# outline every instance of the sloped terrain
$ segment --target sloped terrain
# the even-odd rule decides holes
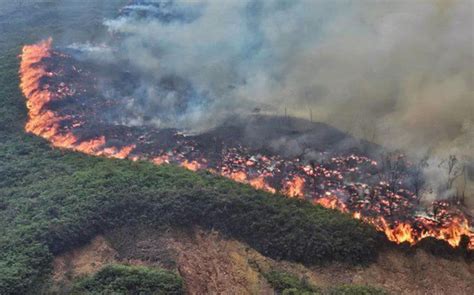
[[[51,148],[45,141],[25,133],[23,129],[26,118],[24,99],[17,87],[19,83],[17,74],[19,63],[17,58],[20,44],[32,41],[26,39],[10,45],[1,57],[0,68],[0,98],[2,102],[0,110],[0,211],[0,289],[2,294],[35,294],[49,276],[52,268],[53,257],[82,245],[98,234],[109,231],[114,228],[132,224],[155,225],[172,225],[184,227],[199,225],[207,229],[215,229],[226,235],[245,242],[270,257],[315,263],[336,260],[352,261],[356,263],[368,263],[376,258],[379,235],[369,226],[344,214],[321,208],[302,201],[273,195],[206,173],[192,173],[181,168],[168,165],[157,167],[149,163],[114,160],[88,156]],[[32,27],[27,30],[31,34],[38,28]],[[356,237],[362,239],[354,243]]]
[[[450,259],[433,256],[420,249],[410,254],[394,249],[383,251],[377,261],[369,266],[351,266],[335,263],[317,267],[312,267],[285,261],[278,261],[264,256],[245,244],[232,239],[225,238],[216,232],[203,231],[199,229],[189,230],[159,230],[147,228],[125,227],[94,238],[90,243],[80,248],[65,253],[55,258],[54,263],[53,281],[56,286],[66,286],[78,277],[96,272],[105,265],[113,263],[120,263],[162,268],[178,272],[183,277],[188,294],[274,294],[274,287],[267,281],[266,274],[275,271],[291,274],[325,291],[335,286],[352,284],[374,286],[393,294],[472,294],[474,290],[474,265],[458,258]]]
[[[24,98],[18,88],[19,53],[22,45],[34,43],[47,34],[64,44],[86,41],[100,34],[97,30],[104,18],[116,14],[116,8],[127,1],[116,1],[115,5],[90,0],[66,2],[73,5],[58,5],[58,1],[41,1],[0,17],[0,141],[0,294],[38,294],[39,290],[50,287],[59,292],[67,290],[78,277],[95,274],[111,263],[125,263],[164,268],[178,273],[184,278],[188,292],[223,292],[238,293],[273,292],[274,287],[265,276],[270,271],[284,271],[322,288],[349,283],[371,284],[398,293],[406,289],[413,294],[433,293],[472,294],[473,267],[459,257],[448,260],[418,251],[409,257],[396,250],[380,250],[380,236],[374,229],[346,215],[303,202],[269,194],[205,173],[193,173],[174,166],[156,167],[147,163],[105,159],[52,149],[45,140],[23,133],[27,115]],[[308,134],[307,130],[319,126],[294,120],[281,126],[292,125],[292,130],[281,130],[290,143],[310,139],[310,144],[333,138],[348,143],[341,148],[352,148],[360,143],[325,125],[319,127],[320,133]],[[265,134],[270,142],[275,136],[267,131],[282,118],[275,118],[265,122],[258,122],[262,129],[256,134]],[[259,147],[260,137],[249,136],[248,143]],[[232,127],[224,126],[223,130],[215,130],[216,134],[227,134]],[[273,145],[276,153],[285,150],[284,146]],[[320,148],[333,148],[341,146],[330,143]],[[314,265],[306,267],[283,259]],[[44,286],[49,279],[55,284]]]

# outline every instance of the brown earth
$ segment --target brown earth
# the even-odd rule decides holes
[[[97,236],[87,245],[56,257],[54,263],[53,281],[56,286],[67,286],[73,278],[96,272],[105,265],[111,263],[123,263],[162,267],[179,272],[185,281],[188,294],[274,294],[274,292],[261,273],[273,270],[285,271],[307,280],[313,284],[322,288],[351,283],[380,287],[393,294],[447,294],[451,295],[474,294],[474,263],[468,263],[462,259],[447,259],[433,256],[420,249],[410,255],[397,250],[388,250],[382,253],[377,262],[367,267],[350,267],[346,265],[337,264],[321,267],[306,267],[300,264],[274,260],[266,257],[242,243],[234,240],[225,239],[217,233],[200,230],[176,230],[160,231],[148,229],[122,228],[101,236]]]

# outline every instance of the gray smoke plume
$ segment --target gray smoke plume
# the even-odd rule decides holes
[[[248,113],[256,109],[274,114],[288,114],[331,124],[356,136],[396,149],[400,148],[420,157],[430,151],[432,155],[427,173],[438,182],[448,181],[434,176],[446,174],[441,162],[453,153],[470,167],[474,158],[474,55],[473,2],[469,0],[418,0],[383,1],[371,0],[358,1],[340,0],[245,0],[203,1],[138,1],[124,8],[121,16],[103,22],[113,37],[113,51],[101,57],[94,51],[95,58],[118,62],[138,79],[128,87],[128,115],[123,117],[121,123],[136,124],[150,123],[161,126],[176,126],[197,131],[212,127],[235,114]],[[108,83],[109,95],[116,95]]]
[[[194,91],[192,117],[203,122],[256,106],[266,106],[282,114],[284,107],[293,115],[307,117],[311,108],[315,120],[327,122],[362,137],[372,136],[374,140],[396,147],[437,147],[443,145],[470,148],[469,136],[474,118],[473,48],[473,3],[468,1],[283,1],[214,1],[170,2],[157,8],[146,1],[147,5],[131,5],[128,9],[159,10],[170,17],[137,17],[133,14],[106,21],[109,31],[123,34],[117,55],[129,62],[132,67],[154,82],[167,77],[179,77],[190,84]],[[159,93],[150,93],[150,100],[160,100]]]

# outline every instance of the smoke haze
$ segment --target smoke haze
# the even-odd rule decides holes
[[[66,48],[82,60],[94,62],[104,69],[98,83],[106,97],[125,101],[126,109],[118,113],[107,114],[114,123],[130,125],[151,125],[161,127],[176,127],[199,132],[259,109],[262,113],[281,115],[285,114],[327,123],[351,134],[393,149],[403,149],[420,158],[430,151],[429,165],[424,171],[433,191],[433,198],[446,195],[446,163],[438,165],[451,154],[456,154],[460,162],[467,163],[467,176],[474,181],[474,56],[473,2],[469,0],[434,1],[424,0],[409,1],[289,0],[164,1],[136,0],[121,9],[118,16],[105,4],[119,1],[90,2],[95,19],[104,24],[98,31],[70,30],[55,39],[55,43]],[[75,16],[74,0],[51,4],[52,12],[78,23],[84,22],[83,15]],[[272,144],[280,149],[300,153],[299,140],[290,141],[284,138]]]
[[[137,11],[153,13],[159,9],[148,0],[145,4],[128,6],[129,14],[104,22],[110,32],[122,35],[115,58],[127,61],[132,69],[147,78],[136,88],[147,96],[135,108],[154,104],[171,106],[181,99],[181,112],[175,123],[185,127],[204,128],[225,119],[231,113],[237,113],[258,107],[282,114],[286,107],[289,114],[309,118],[310,109],[314,119],[332,124],[357,136],[363,137],[391,147],[417,150],[456,148],[457,152],[467,155],[473,152],[474,91],[473,74],[473,3],[469,1],[281,1],[250,1],[179,1],[175,3],[160,1],[161,15],[138,17]],[[168,77],[179,77],[182,91],[158,91],[156,85]]]

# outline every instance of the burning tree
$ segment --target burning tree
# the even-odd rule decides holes
[[[409,168],[407,164],[406,157],[399,151],[393,151],[395,152],[382,153],[380,157],[380,166],[379,180],[388,184],[388,185],[393,191],[397,191],[400,187],[406,178],[408,174]],[[416,174],[419,176],[419,173]]]

